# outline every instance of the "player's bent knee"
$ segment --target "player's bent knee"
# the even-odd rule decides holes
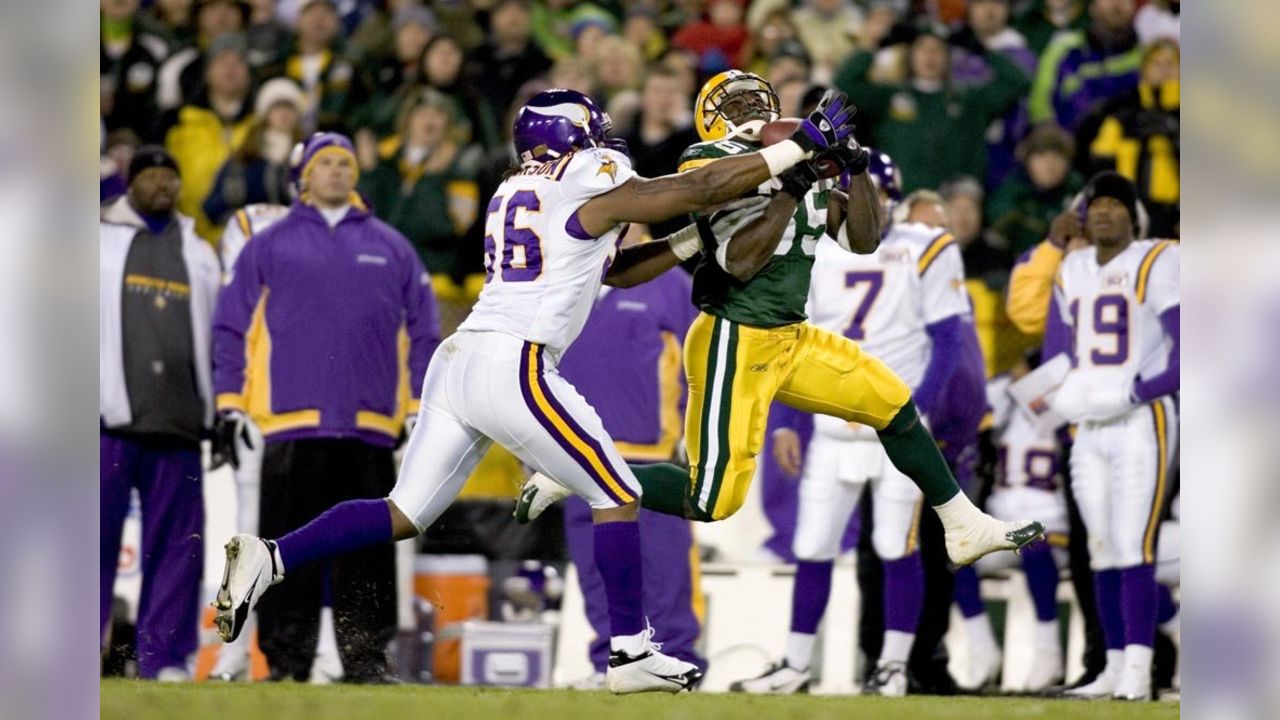
[[[834,545],[824,539],[808,538],[797,536],[793,542],[792,552],[798,560],[816,562],[830,561],[835,559],[838,553],[838,542]]]
[[[899,560],[911,554],[915,550],[908,547],[908,544],[902,534],[897,532],[879,532],[873,531],[872,538],[873,547],[878,557],[884,561],[892,561]]]

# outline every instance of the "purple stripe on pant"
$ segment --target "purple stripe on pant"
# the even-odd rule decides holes
[[[535,376],[540,391],[552,408],[559,414],[571,432],[576,433],[583,442],[596,453],[603,465],[610,470],[608,457],[593,436],[582,430],[555,398],[543,377],[543,347],[525,342],[521,353],[520,370],[520,387],[526,405],[537,420],[575,462],[590,476],[609,498],[621,506],[634,502],[635,498],[629,496],[624,498],[610,488],[609,483],[596,472],[588,458],[569,442],[539,406],[529,382],[531,370]],[[530,363],[530,348],[536,348],[534,364],[531,369]],[[613,480],[621,487],[625,487],[615,470]]]
[[[131,489],[138,489],[142,510],[141,567],[143,577],[138,612],[137,637],[140,677],[151,680],[166,667],[186,668],[188,658],[197,648],[200,582],[203,569],[203,543],[204,523],[201,458],[198,446],[190,442],[100,432],[100,629],[104,642],[110,617],[123,526],[128,513]]]
[[[655,633],[653,640],[663,644],[662,652],[706,668],[706,663],[694,647],[702,629],[692,608],[693,584],[689,557],[693,539],[688,520],[641,509],[638,520],[643,550],[644,607]],[[602,672],[606,669],[609,653],[610,621],[604,583],[595,565],[593,540],[594,534],[590,508],[584,500],[575,496],[564,501],[565,533],[571,559],[577,569],[588,619],[596,635],[590,647],[590,658],[596,670]]]

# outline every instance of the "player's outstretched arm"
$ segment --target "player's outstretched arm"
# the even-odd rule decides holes
[[[790,139],[750,154],[722,159],[689,172],[652,179],[633,178],[615,189],[592,198],[579,209],[578,218],[584,230],[594,236],[599,236],[618,224],[629,222],[654,223],[697,211],[741,196],[818,152],[842,144],[854,131],[852,118],[855,111],[843,93],[829,89],[812,113],[802,122]]]
[[[623,288],[635,286],[656,278],[700,251],[701,243],[697,226],[692,224],[665,237],[619,249],[603,281],[607,285]]]
[[[869,254],[875,252],[880,242],[882,221],[880,217],[880,202],[874,185],[868,175],[864,172],[852,176],[844,210],[844,222],[851,252],[859,254]]]

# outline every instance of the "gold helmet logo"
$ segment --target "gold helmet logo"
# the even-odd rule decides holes
[[[703,141],[721,140],[731,134],[742,133],[754,140],[760,126],[777,119],[780,114],[780,103],[777,95],[769,83],[756,74],[738,70],[729,70],[716,75],[706,82],[700,91],[695,105],[695,127]]]

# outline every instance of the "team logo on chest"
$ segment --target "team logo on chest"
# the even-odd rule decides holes
[[[610,177],[611,181],[616,181],[616,175],[618,168],[616,161],[610,159],[602,160],[600,166],[596,171],[596,175],[606,174]]]

